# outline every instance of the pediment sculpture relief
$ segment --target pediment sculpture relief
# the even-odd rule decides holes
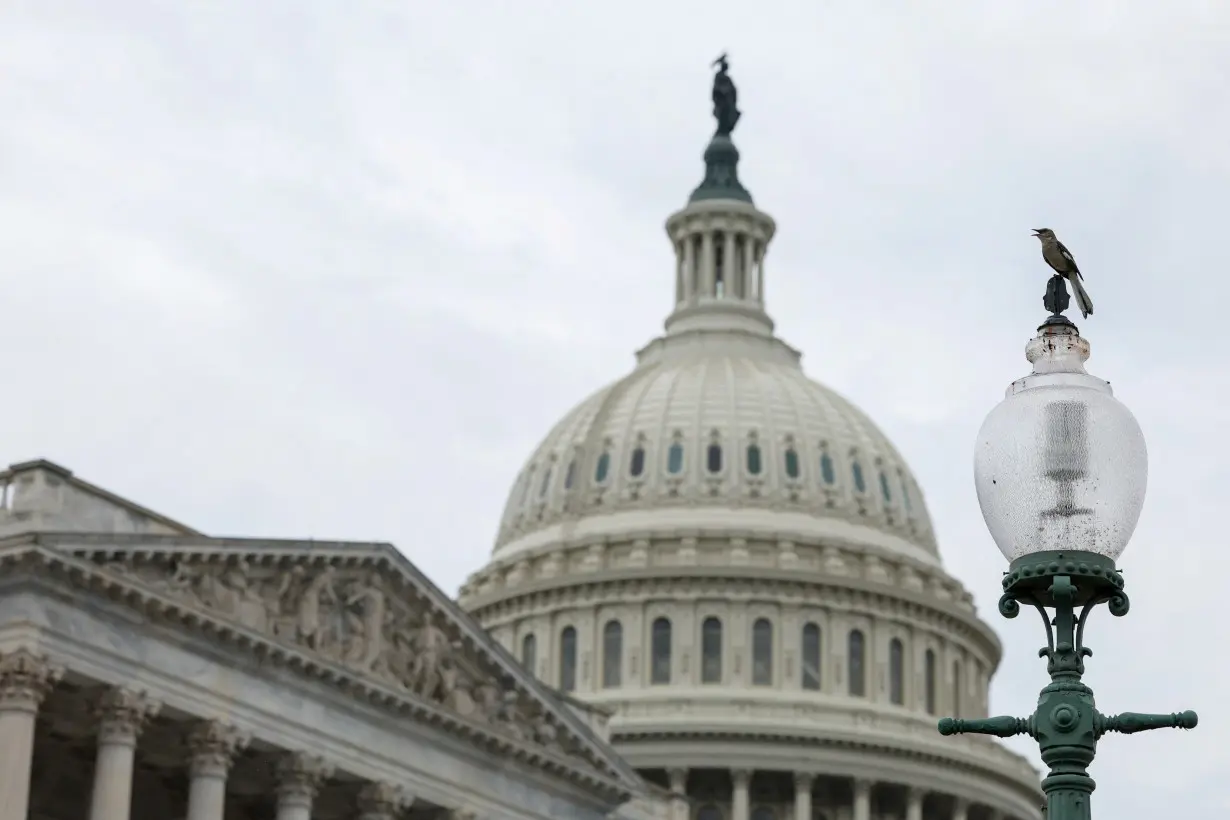
[[[415,605],[393,593],[382,572],[368,568],[338,568],[330,565],[254,566],[244,562],[221,564],[184,560],[142,563],[119,561],[108,563],[107,568],[196,607],[211,611],[278,641],[295,645],[368,676],[403,688],[467,718],[499,726],[520,740],[534,742],[556,751],[565,752],[558,730],[539,703],[515,691],[506,691],[482,670],[481,660],[448,634],[446,621],[424,601]]]

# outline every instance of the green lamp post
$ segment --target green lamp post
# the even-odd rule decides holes
[[[1041,612],[1048,643],[1038,654],[1046,659],[1051,682],[1042,689],[1034,714],[1023,719],[1005,716],[971,720],[943,718],[938,727],[941,734],[979,733],[1007,737],[1025,734],[1036,740],[1049,771],[1042,781],[1048,820],[1090,820],[1094,782],[1088,772],[1099,739],[1108,732],[1132,733],[1161,727],[1195,728],[1198,715],[1190,711],[1167,715],[1130,713],[1109,716],[1097,711],[1092,690],[1082,680],[1085,658],[1093,654],[1083,641],[1091,611],[1104,602],[1113,616],[1122,617],[1130,610],[1123,577],[1116,565],[1135,528],[1143,506],[1147,474],[1146,446],[1140,427],[1128,409],[1114,398],[1109,383],[1084,371],[1090,345],[1062,314],[1068,297],[1061,280],[1049,286],[1047,307],[1053,312],[1025,350],[1034,372],[1010,384],[1005,398],[987,417],[978,435],[975,458],[975,481],[981,510],[992,537],[1009,563],[998,608],[1003,617],[1015,619],[1024,604]]]

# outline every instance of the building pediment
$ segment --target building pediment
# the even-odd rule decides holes
[[[207,633],[210,637],[332,683],[415,720],[428,723],[499,753],[598,789],[630,795],[641,790],[643,781],[554,693],[540,684],[391,545],[64,534],[35,535],[0,549],[0,560],[62,574],[76,583],[106,590],[107,594],[187,630]]]

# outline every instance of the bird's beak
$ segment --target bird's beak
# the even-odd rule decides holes
[[[1036,236],[1040,235],[1040,229],[1030,229],[1033,231],[1032,236]]]

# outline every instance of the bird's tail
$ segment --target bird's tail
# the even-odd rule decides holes
[[[1070,278],[1070,282],[1073,289],[1075,299],[1083,317],[1086,318],[1093,314],[1093,304],[1091,299],[1081,283],[1079,274]]]

